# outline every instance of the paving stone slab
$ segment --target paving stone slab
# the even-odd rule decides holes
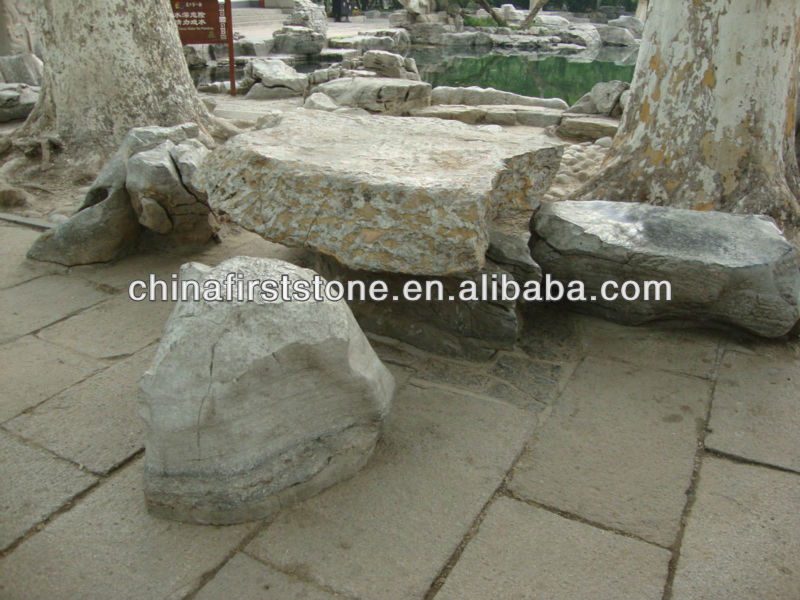
[[[244,600],[256,599],[271,600],[330,600],[344,596],[327,592],[286,574],[280,572],[242,553],[237,553],[194,598],[198,600],[218,600],[225,598]]]
[[[4,432],[0,431],[0,470],[3,482],[0,486],[0,552],[76,495],[94,483],[95,477],[38,449],[31,448]],[[0,576],[0,597],[5,598],[3,587],[4,578]]]
[[[143,428],[138,414],[140,393],[138,381],[152,359],[156,348],[150,347],[50,399],[33,410],[6,423],[5,427],[23,437],[32,440],[59,455],[75,462],[94,472],[104,474],[141,449],[144,444]]]
[[[410,384],[396,397],[383,439],[367,467],[354,478],[282,514],[245,549],[278,568],[341,593],[362,598],[422,598],[483,507],[495,491],[530,432],[533,416],[505,403],[459,395],[435,389],[422,390]]]
[[[69,274],[116,289],[120,292],[127,292],[131,283],[136,280],[143,280],[148,281],[151,273],[157,278],[169,281],[173,273],[178,273],[181,264],[191,259],[167,254],[157,255],[139,254],[126,257],[117,262],[77,266],[69,268]]]
[[[3,367],[0,373],[0,422],[6,421],[26,409],[34,406],[75,383],[106,367],[106,363],[81,355],[72,351],[41,340],[33,336],[27,336],[0,346],[0,363]]]
[[[458,600],[477,598],[556,600],[590,598],[594,600],[661,600],[670,554],[667,550],[558,516],[548,511],[506,498],[501,498],[492,504],[475,538],[471,540],[437,596],[436,600]]]
[[[560,365],[531,359],[523,355],[518,355],[501,352],[490,372],[495,376],[529,395],[533,399],[545,405],[550,404],[558,394],[561,385],[568,372]]]
[[[126,291],[90,309],[45,329],[39,332],[38,336],[48,341],[73,348],[96,358],[110,358],[132,354],[158,340],[174,303],[168,301],[132,300]],[[136,293],[145,293],[137,288]]]
[[[8,289],[0,290],[0,342],[35,331],[103,300],[109,296],[88,282],[59,275],[50,275],[29,281]]]
[[[3,242],[0,248],[0,289],[10,287],[45,274],[59,273],[65,271],[64,267],[48,263],[42,263],[26,259],[25,255],[32,244],[39,236],[41,232],[29,228],[0,225],[0,236]]]
[[[580,325],[582,332],[581,338],[586,353],[597,357],[617,359],[639,366],[660,369],[709,379],[714,372],[718,347],[722,338],[720,333],[702,329],[687,329],[660,327],[656,325],[649,325],[634,327],[619,325],[588,316],[576,315],[575,319]]]
[[[709,427],[710,431],[705,440],[706,447],[752,460],[782,467],[800,472],[800,446],[797,441],[800,430],[800,361],[787,358],[780,360],[773,357],[752,356],[730,351],[724,356],[714,393]]]
[[[672,593],[672,600],[786,600],[800,597],[800,477],[767,468],[735,463],[706,456],[701,469],[697,494],[684,535]]]
[[[0,563],[0,596],[5,600],[49,600],[65,598],[130,600],[153,599],[180,600],[199,585],[203,574],[220,565],[255,525],[217,527],[190,525],[164,521],[147,515],[143,499],[141,461],[137,460],[114,476],[17,548]]]
[[[547,421],[537,433],[535,443],[522,455],[508,487],[518,496],[572,513],[591,521],[638,536],[666,547],[674,543],[692,474],[697,444],[697,431],[704,418],[710,394],[710,383],[703,380],[589,357],[576,370]]]

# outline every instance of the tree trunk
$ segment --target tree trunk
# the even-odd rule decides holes
[[[34,15],[35,10],[31,3],[14,0],[0,0],[0,55],[13,55],[34,52],[36,42],[35,38]]]
[[[200,99],[190,78],[168,0],[38,0],[42,6],[41,41],[44,64],[42,92],[38,104],[16,136],[18,141],[56,137],[70,150],[98,152],[114,149],[128,130],[135,126],[156,125],[166,126],[195,121],[208,132],[219,133],[220,124],[210,114]]]
[[[502,19],[493,6],[491,6],[487,0],[477,0],[478,4],[485,10],[489,13],[493,20],[501,27],[506,27],[507,23]]]
[[[631,98],[603,170],[578,191],[578,198],[635,201],[697,209],[771,215],[791,237],[796,237],[800,220],[798,164],[794,153],[796,80],[800,59],[800,4],[795,0],[716,0],[704,2],[683,0],[655,2],[649,13],[631,90]]]
[[[638,0],[636,9],[635,16],[643,22],[646,21],[648,5],[648,0]]]
[[[537,15],[543,7],[550,0],[531,0],[529,13],[524,21],[520,27],[521,30],[525,30],[529,28]]]

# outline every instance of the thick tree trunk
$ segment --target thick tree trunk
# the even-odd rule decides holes
[[[635,201],[697,209],[771,215],[795,238],[800,220],[798,164],[794,153],[796,80],[800,58],[800,4],[795,0],[678,0],[656,2],[650,10],[635,72],[631,99],[603,170],[578,192],[579,198]]]
[[[0,55],[10,55],[34,52],[36,43],[34,8],[33,2],[20,2],[16,0],[0,0]]]
[[[44,62],[43,85],[39,103],[17,134],[17,139],[57,137],[70,149],[95,151],[115,148],[131,127],[150,125],[172,125],[192,121],[210,130],[219,126],[201,101],[190,78],[168,0],[38,0],[42,6],[41,42]]]
[[[503,27],[507,26],[507,24],[497,12],[491,4],[486,0],[477,0],[478,4],[485,10],[489,13],[492,18],[497,24],[498,26]]]
[[[643,22],[646,22],[648,4],[648,0],[638,0],[637,5],[635,16]]]
[[[521,26],[520,29],[525,30],[529,28],[537,15],[543,7],[550,0],[531,0],[530,5],[530,9],[528,14]]]

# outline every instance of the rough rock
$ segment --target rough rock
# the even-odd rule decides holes
[[[410,44],[410,37],[407,31],[403,29],[393,29],[389,30],[379,30],[363,33],[359,33],[354,36],[330,38],[329,43],[330,48],[339,49],[350,49],[364,51],[374,50],[397,51],[406,49]]]
[[[463,32],[447,33],[441,36],[440,44],[452,49],[457,48],[490,48],[493,44],[492,37],[487,33],[479,31],[461,31]]]
[[[196,180],[198,173],[203,161],[209,153],[209,149],[197,139],[188,139],[175,145],[170,148],[170,155],[179,173],[182,184],[193,196],[203,202],[206,200],[206,195],[204,190],[198,185]]]
[[[379,116],[362,117],[315,111],[286,112],[280,123],[267,131],[241,134],[217,149],[204,162],[202,178],[212,207],[229,215],[230,219],[274,242],[314,249],[356,269],[426,275],[476,272],[483,267],[488,238],[487,225],[495,215],[516,215],[537,207],[558,168],[563,147],[529,129],[489,131],[455,122],[432,119],[403,119]]]
[[[214,60],[211,51],[211,46],[208,44],[183,45],[183,52],[189,69],[195,69],[204,67]]]
[[[327,35],[328,26],[327,21],[327,16],[323,7],[309,0],[294,0],[293,11],[283,24],[289,26],[300,26],[309,28],[323,35]]]
[[[769,218],[758,216],[696,211],[634,203],[594,201],[584,202],[563,201],[543,206],[532,219],[531,254],[545,272],[562,281],[577,279],[585,282],[587,294],[597,296],[597,301],[571,306],[624,323],[635,324],[653,320],[672,318],[728,323],[762,336],[777,337],[789,332],[800,317],[800,273],[796,251]],[[617,282],[636,281],[643,289],[645,281],[670,281],[671,301],[605,301],[600,299],[601,285],[609,279]]]
[[[367,287],[377,280],[386,283],[391,301],[375,302],[368,299],[348,303],[363,330],[402,341],[422,349],[439,354],[476,360],[487,360],[499,350],[513,348],[519,335],[521,323],[515,311],[516,302],[500,300],[500,287],[504,275],[509,282],[515,278],[507,271],[488,261],[482,269],[474,273],[432,278],[391,273],[378,273],[349,269],[330,257],[316,256],[315,268],[329,280],[364,282]],[[442,286],[442,301],[407,300],[403,299],[403,289],[412,279],[425,288]],[[494,280],[498,287],[498,300],[490,302],[457,299],[460,291],[467,285],[474,285],[478,294],[482,293],[483,285],[489,291]]]
[[[273,33],[273,52],[283,54],[293,54],[310,55],[319,54],[325,46],[326,41],[326,37],[310,28],[306,27],[292,26],[286,26],[281,29]]]
[[[412,116],[457,120],[462,122],[474,124],[517,125],[531,126],[543,128],[558,125],[561,121],[562,111],[550,108],[520,105],[502,105],[470,106],[437,104],[428,107],[411,111]]]
[[[410,26],[414,20],[414,16],[405,9],[397,10],[389,14],[388,20],[391,27],[395,27],[397,28]]]
[[[261,83],[264,88],[284,88],[293,92],[297,95],[302,95],[308,87],[308,75],[300,73],[280,59],[270,58],[258,58],[249,62],[245,70],[245,75]]]
[[[487,258],[512,274],[517,282],[523,283],[530,280],[541,281],[542,277],[541,267],[533,260],[529,246],[530,232],[510,232],[495,228],[491,228],[489,234],[490,243],[487,252]]]
[[[568,104],[560,98],[541,98],[525,96],[492,88],[483,88],[475,86],[462,87],[438,86],[431,91],[431,104],[466,105],[514,105],[535,106],[563,110],[567,110]]]
[[[375,72],[378,77],[383,77],[414,80],[419,81],[420,77],[414,60],[410,58],[406,59],[401,55],[379,50],[371,50],[364,53],[362,58],[364,68]]]
[[[338,104],[325,94],[320,92],[317,92],[310,95],[305,101],[303,106],[308,109],[319,110],[330,112],[339,108]]]
[[[28,258],[56,263],[69,266],[111,261],[122,257],[131,252],[139,239],[141,226],[126,194],[118,190],[106,198],[76,213],[68,220],[41,235],[34,243],[27,253]]]
[[[375,354],[345,302],[267,301],[257,295],[254,301],[191,301],[178,303],[167,321],[154,361],[140,382],[146,397],[140,409],[146,428],[144,479],[147,508],[156,515],[188,522],[226,524],[260,519],[293,502],[304,499],[355,474],[369,459],[390,408],[394,387],[393,377]],[[236,257],[211,268],[194,262],[182,267],[181,280],[215,281],[223,288],[230,273],[241,274],[244,281],[289,281],[292,287],[301,281],[310,286],[316,273],[275,259]]]
[[[622,94],[629,89],[630,85],[624,81],[612,80],[614,81],[600,82],[594,85],[590,92],[581,97],[569,110],[571,113],[592,114],[606,116],[610,116],[615,113]]]
[[[358,108],[363,108],[372,112],[384,112],[392,114],[403,114],[413,109],[428,106],[430,102],[431,87],[429,83],[410,80],[402,80],[379,77],[344,77],[314,87],[311,91],[325,93],[340,105]]]
[[[88,190],[83,202],[76,213],[37,240],[29,252],[31,258],[63,264],[70,266],[115,260],[129,253],[142,244],[172,242],[182,245],[196,245],[207,241],[217,229],[215,221],[204,201],[202,191],[194,185],[194,177],[204,154],[200,147],[205,148],[199,128],[195,123],[187,123],[171,127],[144,127],[131,129]],[[146,198],[161,204],[172,225],[169,238],[142,238],[151,224],[159,234],[166,228],[166,222],[152,205],[147,202],[147,214],[143,217],[142,202]]]
[[[40,86],[41,82],[43,65],[42,61],[33,53],[8,56],[0,56],[0,75],[4,83],[22,83],[31,86]]]
[[[0,122],[24,119],[29,115],[38,100],[40,88],[24,84],[13,83],[9,84],[0,84]]]
[[[544,12],[540,12],[534,19],[534,23],[560,29],[568,28],[572,23],[564,17],[557,15],[548,14]]]
[[[443,37],[446,33],[452,33],[454,28],[440,23],[415,23],[408,28],[410,39],[412,44],[423,45],[441,45]]]
[[[300,96],[301,94],[288,88],[282,87],[267,87],[260,83],[255,83],[250,89],[245,96],[245,99],[252,100],[270,100],[290,98]]]
[[[635,38],[641,39],[644,29],[644,23],[639,19],[633,16],[628,15],[624,15],[618,18],[608,21],[608,25],[628,29]]]
[[[603,41],[596,27],[591,24],[587,23],[585,24],[572,24],[568,29],[556,32],[558,36],[564,43],[573,44],[577,44],[585,47],[589,50],[597,49],[602,46]]]
[[[513,4],[503,4],[500,8],[500,14],[503,19],[508,23],[515,23],[523,21],[526,17],[526,13],[518,10],[516,8]]]
[[[603,137],[614,137],[619,127],[619,121],[611,118],[598,116],[586,116],[580,115],[574,116],[568,113],[565,113],[558,128],[558,133],[566,137],[582,140],[594,141]]]
[[[634,46],[638,44],[638,42],[631,32],[631,31],[625,28],[606,25],[598,25],[597,29],[602,41],[604,45],[619,46]]]

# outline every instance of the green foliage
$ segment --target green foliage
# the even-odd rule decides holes
[[[464,25],[474,27],[496,27],[497,23],[490,17],[485,17],[481,18],[469,15],[465,15],[463,18]]]

